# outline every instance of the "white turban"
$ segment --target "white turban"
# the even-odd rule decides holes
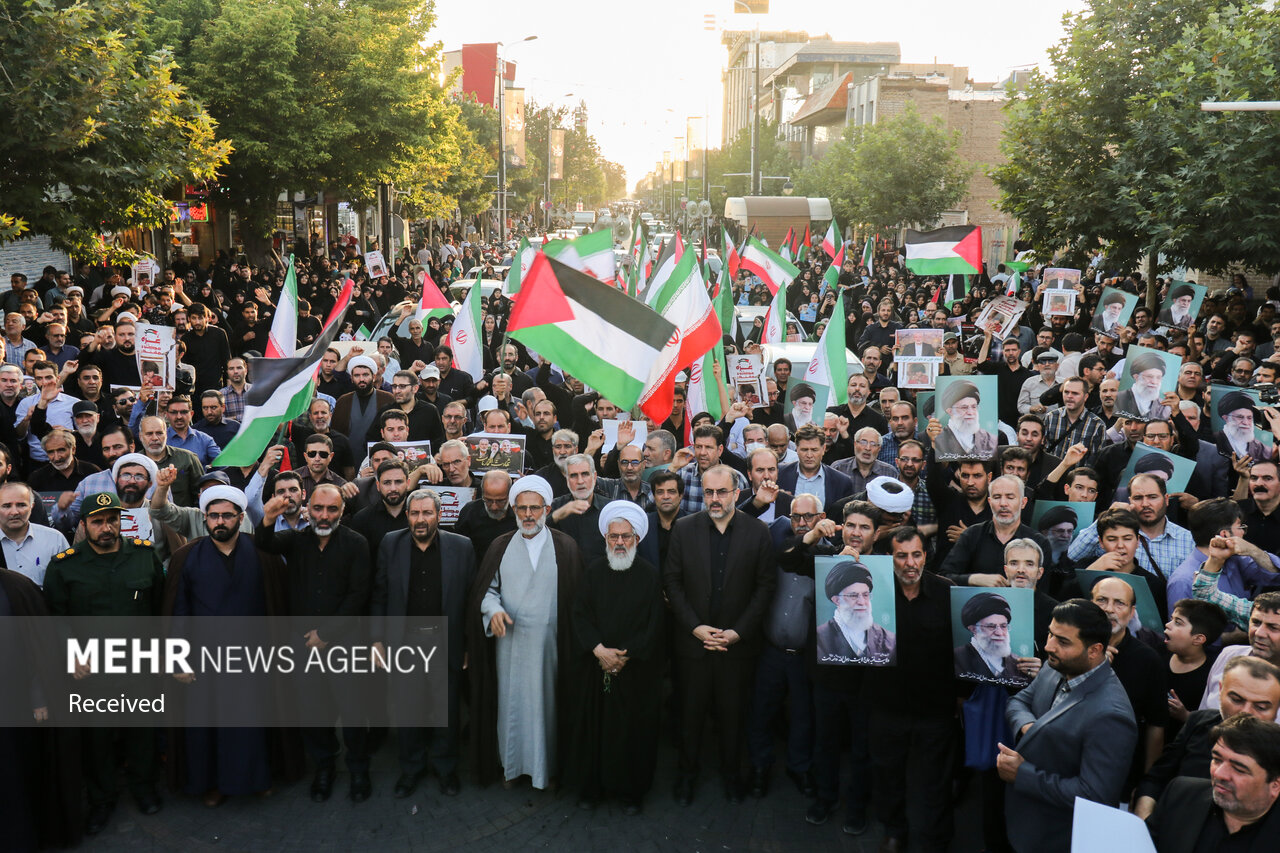
[[[613,521],[622,520],[628,522],[638,538],[643,539],[648,529],[648,518],[644,510],[637,504],[628,500],[620,499],[608,503],[600,512],[598,523],[601,536],[607,536],[609,526]]]
[[[491,410],[495,410],[499,407],[496,398],[492,395],[485,395],[478,400],[477,407],[477,413],[483,413]]]
[[[369,369],[372,373],[376,374],[378,370],[378,364],[370,357],[362,355],[357,355],[348,360],[347,373],[352,372],[355,368],[363,366]]]
[[[145,468],[148,472],[152,485],[157,481],[158,468],[155,462],[145,455],[137,453],[127,453],[118,458],[111,468],[113,481],[118,479],[121,469],[128,465],[139,465]]]
[[[228,501],[238,507],[241,512],[245,511],[247,507],[247,497],[243,491],[234,487],[227,485],[218,484],[210,487],[201,492],[199,499],[199,506],[201,513],[206,512],[209,504],[219,501]]]
[[[868,498],[872,504],[883,511],[895,513],[904,513],[912,508],[914,501],[914,493],[912,489],[893,477],[887,476],[879,476],[867,483]]]
[[[512,485],[509,492],[509,503],[513,508],[519,494],[528,491],[532,491],[542,496],[545,504],[549,506],[553,500],[553,491],[547,480],[540,476],[534,475],[519,477]]]

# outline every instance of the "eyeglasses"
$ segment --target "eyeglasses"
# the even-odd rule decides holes
[[[1005,621],[1000,621],[995,623],[983,622],[978,623],[974,626],[989,634],[1003,631],[1006,632],[1009,630],[1009,623]]]
[[[855,600],[865,600],[869,601],[871,598],[871,591],[866,592],[844,593],[838,594],[838,597]]]
[[[856,441],[856,445],[862,447],[879,447],[880,442],[872,440],[866,439]]]
[[[793,520],[797,519],[809,523],[818,520],[822,515],[822,513],[793,513],[792,518]]]
[[[306,451],[305,454],[308,458],[327,458],[332,455],[330,451],[324,450],[320,450],[316,451]]]
[[[621,467],[640,467],[642,464],[642,460],[619,460],[618,464]]]
[[[538,505],[517,505],[513,508],[517,514],[535,514],[541,512],[546,508],[545,504]]]
[[[239,517],[242,513],[238,512],[230,513],[214,513],[206,513],[206,519],[211,522],[232,521]]]
[[[725,489],[704,489],[704,495],[711,497],[720,497],[724,496],[726,497],[731,495],[737,490],[732,488]]]
[[[123,472],[118,475],[117,479],[126,482],[149,482],[150,478],[149,474],[145,473],[139,473]]]
[[[482,499],[484,503],[489,506],[504,506],[509,502],[507,497],[492,498],[484,497]]]
[[[636,538],[634,534],[630,533],[623,533],[619,534],[606,534],[606,540],[610,543],[625,544]]]

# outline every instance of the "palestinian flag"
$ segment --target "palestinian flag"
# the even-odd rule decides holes
[[[846,354],[846,323],[839,319],[845,316],[843,294],[839,294],[831,315],[832,319],[825,328],[805,374],[805,381],[822,385],[828,388],[834,400],[834,404],[843,405],[847,403],[847,380],[848,364]]]
[[[1017,254],[1014,260],[1010,261],[1005,261],[1004,264],[1009,270],[1019,273],[1025,273],[1032,265],[1033,250],[1023,250]]]
[[[370,329],[364,323],[355,331],[355,340],[360,341],[369,341],[372,333]]]
[[[789,228],[784,237],[780,245],[780,250],[785,249],[787,250],[789,258],[794,258],[795,254],[793,244],[795,239],[794,228]]]
[[[787,298],[786,294],[787,286],[785,282],[777,289],[765,315],[760,344],[778,344],[784,341],[786,333]]]
[[[780,288],[794,280],[800,273],[799,269],[782,257],[768,249],[757,238],[750,238],[741,254],[740,266],[761,279],[767,286],[771,294],[776,294]]]
[[[673,323],[610,286],[541,253],[534,260],[521,284],[522,298],[512,307],[507,334],[595,389],[624,410],[637,404],[665,347],[678,331]]]
[[[522,237],[516,253],[512,261],[502,288],[502,295],[510,299],[514,299],[520,291],[522,277],[527,271],[538,249],[532,247],[526,237]]]
[[[555,240],[546,244],[542,251],[547,255],[602,282],[613,284],[616,280],[616,257],[613,251],[613,238],[611,230],[605,229],[586,234],[574,240]]]
[[[779,248],[779,256],[790,263],[794,260],[794,255],[789,244],[785,243]]]
[[[652,308],[659,295],[660,289],[657,285],[668,280],[671,276],[682,255],[678,233],[660,247],[659,256],[653,266],[646,288],[645,302]]]
[[[724,268],[727,268],[730,274],[730,282],[736,280],[741,261],[740,255],[728,234],[726,229],[722,225],[722,263]]]
[[[917,275],[980,274],[982,270],[982,253],[981,230],[979,226],[952,226],[930,232],[906,231],[906,267]]]
[[[481,343],[481,304],[482,294],[478,282],[471,287],[445,342],[453,350],[453,366],[475,377],[482,377],[484,373],[484,353]]]
[[[939,287],[931,303],[935,309],[941,304],[945,308],[950,309],[954,302],[964,298],[967,291],[967,276],[960,276],[960,280],[957,284],[956,275],[949,275],[947,283]]]
[[[297,348],[297,332],[298,300],[294,257],[290,255],[284,284],[278,302],[277,308],[268,337],[265,356],[269,358],[278,358],[292,356]]]
[[[872,238],[868,237],[864,246],[861,262],[866,268],[868,277],[874,275],[874,243]]]
[[[348,278],[327,324],[315,343],[301,355],[249,359],[249,369],[254,380],[245,400],[245,410],[240,429],[214,461],[213,467],[246,467],[257,464],[263,452],[275,438],[281,426],[305,413],[314,395],[316,374],[321,358],[336,339],[350,303],[354,283]]]
[[[1006,296],[1012,297],[1016,295],[1018,290],[1021,286],[1021,278],[1019,272],[1014,270],[1007,281]]]
[[[803,238],[799,241],[795,255],[797,263],[803,263],[808,257],[811,246],[811,236],[809,227],[807,224]]]
[[[721,340],[721,324],[709,297],[696,254],[685,250],[670,277],[655,288],[657,293],[651,307],[676,326],[677,332],[665,346],[650,375],[649,382],[640,400],[641,410],[656,423],[664,422],[672,412],[675,375],[698,361]]]
[[[827,256],[834,259],[838,250],[843,243],[840,231],[834,216],[823,238],[821,245],[822,250],[827,254]]]
[[[826,288],[838,293],[839,278],[845,258],[845,246],[841,245],[837,250],[830,265],[825,272],[823,278]],[[833,317],[838,316],[833,313]]]
[[[453,315],[452,309],[442,292],[424,268],[417,273],[417,281],[422,293],[419,306],[415,316],[425,326],[430,318],[441,318]],[[480,289],[474,284],[470,290],[474,291]]]

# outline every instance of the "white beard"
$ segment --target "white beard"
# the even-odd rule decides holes
[[[971,430],[968,426],[962,426],[961,422],[956,419],[952,419],[949,423],[948,427],[964,450],[971,450],[974,446],[976,434],[979,429],[979,425],[976,420],[973,422]]]
[[[613,550],[609,550],[606,554],[607,561],[611,570],[616,571],[624,571],[629,569],[633,564],[637,551],[637,546],[633,546],[626,549],[625,553],[620,556]]]
[[[1254,439],[1254,431],[1252,428],[1244,429],[1231,426],[1224,426],[1223,433],[1227,438],[1233,450],[1237,455],[1242,456],[1246,455],[1248,443]]]
[[[971,642],[974,647],[992,672],[997,674],[1003,670],[1003,659],[1009,656],[1012,650],[1009,639],[999,640],[981,640],[975,636]]]
[[[1134,385],[1131,389],[1138,411],[1134,414],[1143,414],[1149,411],[1154,403],[1156,403],[1159,397],[1159,389],[1153,395],[1149,396],[1145,395],[1145,390]]]
[[[837,608],[834,615],[835,620],[846,640],[854,651],[860,653],[864,651],[867,645],[867,632],[873,624],[873,617],[870,611],[861,612],[849,611]]]
[[[520,527],[520,531],[522,536],[527,539],[532,539],[541,533],[545,527],[546,523],[545,516],[529,523],[536,525],[531,531],[522,523]]]

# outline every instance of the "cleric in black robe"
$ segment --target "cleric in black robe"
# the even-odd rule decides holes
[[[78,729],[0,727],[0,846],[7,851],[31,851],[48,846],[73,846],[79,843],[83,826],[79,738]],[[0,720],[34,723],[37,710],[54,717],[60,709],[48,707],[50,699],[57,695],[58,685],[41,683],[36,672],[51,674],[57,671],[57,642],[51,631],[43,631],[43,620],[10,617],[49,617],[49,613],[40,589],[28,577],[0,567],[0,671],[0,685],[30,684],[27,691],[0,690]]]
[[[591,807],[603,797],[618,796],[625,814],[637,814],[653,779],[657,749],[663,663],[661,641],[665,610],[662,595],[662,580],[655,566],[635,554],[648,528],[647,514],[633,502],[621,500],[609,503],[599,514],[599,529],[606,540],[606,556],[591,561],[580,580],[571,613],[575,683],[570,693],[575,738],[570,747],[568,769],[581,792],[581,806]]]
[[[222,514],[237,512],[235,520],[204,521],[211,534],[194,540],[173,554],[167,576],[165,610],[170,619],[170,635],[188,638],[194,647],[232,641],[239,645],[280,645],[286,638],[269,636],[265,630],[258,636],[245,636],[248,620],[240,624],[236,637],[208,636],[208,617],[257,617],[261,619],[286,612],[284,586],[286,571],[282,559],[256,548],[252,537],[240,535],[239,524],[247,503],[242,491],[229,486],[215,486],[200,493],[201,511]],[[242,726],[202,727],[193,725],[170,732],[169,783],[187,794],[203,795],[206,806],[218,806],[229,796],[267,792],[272,786],[272,757],[290,755],[288,776],[294,776],[300,763],[296,741],[287,751],[281,742],[295,739],[296,731]],[[279,706],[271,677],[263,676],[254,690],[219,691],[211,677],[193,679],[180,690],[181,703],[188,720],[251,716],[265,721],[277,713]],[[247,684],[245,675],[236,684]]]

